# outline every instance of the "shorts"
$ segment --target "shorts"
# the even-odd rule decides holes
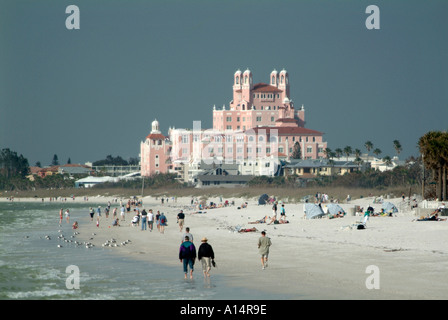
[[[194,263],[193,259],[187,258],[185,260],[185,257],[182,261],[183,263],[183,267],[184,273],[187,273],[188,266],[192,272],[193,270],[194,272]]]
[[[184,224],[184,219],[178,219],[178,223],[181,228]]]
[[[211,268],[211,258],[209,257],[201,257],[201,259],[202,267],[203,271],[207,271],[208,268]]]

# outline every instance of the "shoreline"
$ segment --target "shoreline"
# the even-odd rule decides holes
[[[448,238],[448,221],[428,222],[411,222],[416,217],[414,212],[399,212],[396,217],[370,217],[365,230],[350,228],[362,217],[348,215],[334,219],[303,219],[303,204],[285,204],[288,224],[248,224],[271,213],[271,205],[259,206],[254,199],[235,199],[236,206],[206,210],[201,215],[189,209],[191,198],[181,198],[163,205],[151,197],[144,197],[143,208],[163,211],[169,220],[164,234],[159,233],[155,227],[153,231],[141,231],[139,227],[130,227],[132,214],[127,213],[125,222],[120,221],[121,227],[111,227],[112,212],[107,220],[103,214],[98,229],[88,216],[80,222],[79,238],[87,240],[100,248],[107,239],[116,238],[118,243],[130,239],[131,244],[114,248],[107,248],[121,256],[179,268],[179,279],[183,278],[182,267],[177,256],[182,234],[176,223],[177,210],[183,209],[185,214],[185,227],[190,227],[197,250],[203,235],[207,237],[215,252],[217,267],[211,269],[211,276],[220,275],[228,285],[284,295],[296,299],[330,299],[334,300],[357,299],[445,299],[448,292],[448,281],[445,274],[448,269],[448,250],[446,246]],[[269,258],[269,267],[262,271],[256,243],[262,230],[266,231],[272,242]],[[379,289],[367,289],[370,266],[377,267],[379,274]],[[108,204],[110,197],[91,197],[86,201],[79,197],[75,200],[67,200],[67,203],[76,202]],[[359,199],[341,205],[347,213],[351,206],[359,205],[365,208],[372,203],[372,199]],[[194,276],[196,280],[203,278],[200,262],[196,261]],[[237,233],[236,227],[256,228],[257,232]],[[236,209],[244,201],[249,202],[246,209]],[[402,199],[390,199],[391,202],[398,203]],[[207,200],[219,202],[219,198]],[[120,205],[112,202],[112,208]],[[376,210],[380,204],[372,204]]]

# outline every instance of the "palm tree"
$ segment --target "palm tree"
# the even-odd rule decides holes
[[[369,156],[370,149],[371,151],[373,148],[373,143],[370,141],[366,141],[364,145],[364,146],[366,149]]]
[[[343,151],[345,154],[347,158],[347,162],[348,161],[348,157],[352,152],[352,148],[350,146],[346,146],[343,150]]]
[[[340,148],[336,148],[335,150],[335,154],[338,159],[339,159],[343,152],[344,151]]]
[[[382,152],[379,148],[377,148],[373,150],[373,153],[378,157]]]
[[[402,150],[402,147],[399,141],[398,140],[394,140],[393,142],[394,148],[397,153],[397,157],[399,155]]]
[[[392,158],[391,160],[390,156],[386,156],[381,160],[383,160],[387,167],[391,165],[392,163]]]
[[[446,169],[448,165],[448,135],[446,132],[434,131],[430,131],[420,138],[418,142],[419,149],[423,157],[424,166],[432,170],[434,181],[437,176],[437,183],[436,194],[438,199],[446,200],[447,196],[446,183]]]
[[[330,159],[332,154],[333,153],[331,149],[327,147],[328,148],[325,148],[324,152],[327,159]]]

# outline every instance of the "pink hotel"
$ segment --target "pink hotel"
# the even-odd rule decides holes
[[[233,99],[230,103],[228,110],[224,105],[220,111],[213,107],[213,129],[203,130],[200,126],[200,122],[194,122],[193,130],[169,128],[168,137],[161,134],[157,120],[152,122],[152,131],[141,144],[141,176],[148,176],[155,173],[178,172],[183,174],[188,170],[192,172],[199,172],[201,160],[208,163],[238,163],[242,166],[251,165],[251,174],[260,175],[273,175],[273,162],[277,164],[279,159],[288,161],[293,151],[294,143],[299,142],[302,159],[316,159],[323,158],[327,143],[323,141],[323,133],[315,130],[305,128],[305,111],[303,106],[296,110],[290,96],[289,76],[286,70],[270,72],[269,84],[263,83],[254,84],[250,69],[243,72],[239,70],[234,73],[233,90]],[[240,172],[244,175],[246,170],[241,168]]]

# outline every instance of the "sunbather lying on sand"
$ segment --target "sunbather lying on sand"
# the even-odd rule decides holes
[[[270,217],[266,216],[265,217],[255,221],[251,222],[249,222],[249,224],[253,224],[266,223],[266,222],[269,218]]]

